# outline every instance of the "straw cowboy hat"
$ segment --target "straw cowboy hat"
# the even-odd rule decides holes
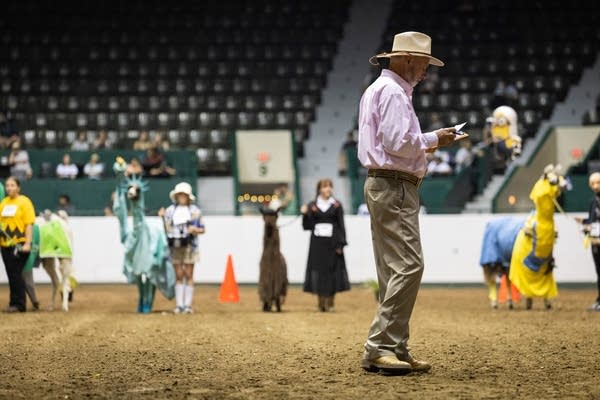
[[[418,32],[409,31],[401,33],[395,35],[391,52],[386,52],[378,54],[370,58],[369,61],[372,65],[379,65],[378,58],[390,58],[396,56],[412,56],[429,57],[429,64],[437,66],[444,66],[444,63],[431,55],[431,39],[428,35]]]
[[[175,202],[175,198],[177,194],[182,193],[188,195],[189,199],[194,202],[195,198],[195,197],[192,192],[192,188],[191,185],[186,182],[181,182],[176,185],[174,189],[170,192],[169,196],[172,201]]]

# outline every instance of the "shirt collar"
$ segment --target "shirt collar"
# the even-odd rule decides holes
[[[387,77],[391,79],[399,85],[406,93],[409,97],[412,97],[413,89],[413,87],[401,77],[397,74],[391,70],[387,69],[383,69],[381,73],[381,76]]]
[[[336,201],[333,196],[326,200],[320,196],[317,196],[316,203],[317,207],[323,212],[326,212],[330,207],[336,203]]]

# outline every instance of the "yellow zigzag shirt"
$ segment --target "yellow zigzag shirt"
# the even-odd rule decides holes
[[[27,196],[20,195],[15,198],[5,197],[0,203],[0,226],[6,235],[0,233],[0,246],[4,247],[13,246],[16,244],[25,242],[25,226],[34,224],[35,220],[35,212],[33,204]]]

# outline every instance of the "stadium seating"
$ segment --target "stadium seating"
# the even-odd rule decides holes
[[[56,5],[28,0],[6,2],[0,15],[0,47],[0,110],[11,111],[28,147],[66,148],[76,131],[88,131],[92,137],[100,130],[106,131],[117,147],[129,145],[140,130],[164,132],[174,148],[204,148],[217,162],[199,163],[201,174],[230,173],[228,136],[234,129],[287,129],[299,131],[295,136],[299,140],[306,138],[309,124],[313,119],[347,16],[349,0],[334,0],[323,2],[247,1],[201,2],[186,0],[168,4],[157,0],[120,2],[113,0],[92,3],[69,0]]]
[[[447,64],[442,68],[429,68],[429,79],[417,86],[413,95],[413,103],[423,130],[428,130],[436,118],[446,127],[466,121],[469,125],[465,128],[475,140],[480,139],[486,119],[497,105],[508,104],[515,108],[519,117],[519,133],[526,139],[535,134],[542,120],[549,118],[556,103],[564,99],[570,86],[578,81],[583,69],[595,60],[600,49],[600,7],[595,3],[577,0],[566,3],[555,0],[540,3],[511,0],[499,3],[459,1],[438,2],[434,0],[411,1],[395,0],[378,52],[390,51],[395,33],[414,30],[428,33],[433,39],[432,53]],[[420,189],[421,203],[432,213],[460,212],[470,195],[483,191],[494,169],[487,151],[468,169],[454,176],[426,179]],[[363,201],[361,178],[357,172],[349,171],[353,207]],[[518,95],[515,99],[499,99],[495,91],[500,82],[514,87]],[[588,113],[586,123],[598,122],[598,113]],[[373,68],[372,80],[379,76],[379,68]]]
[[[499,82],[514,85],[519,94],[518,99],[511,104],[519,113],[521,134],[525,137],[534,136],[541,121],[549,117],[556,102],[564,99],[569,86],[578,81],[583,68],[591,64],[600,49],[600,8],[596,3],[579,0],[564,2],[552,0],[541,3],[512,0],[497,3],[487,2],[450,1],[441,3],[434,0],[413,1],[396,0],[393,5],[379,51],[390,51],[394,33],[412,30],[427,32],[433,38],[433,53],[445,62],[446,66],[438,69],[437,83],[417,86],[414,96],[415,107],[424,130],[430,125],[432,112],[439,114],[444,125],[452,125],[459,121],[469,121],[471,131],[477,132],[482,128],[494,105],[494,91]]]

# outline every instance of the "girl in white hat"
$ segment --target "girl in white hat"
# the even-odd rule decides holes
[[[158,215],[163,219],[176,276],[175,294],[176,302],[174,313],[192,313],[193,285],[193,276],[194,266],[199,258],[197,236],[205,232],[200,210],[193,202],[196,198],[193,194],[191,185],[185,182],[180,182],[170,193],[170,198],[173,203],[169,207],[160,209]]]

